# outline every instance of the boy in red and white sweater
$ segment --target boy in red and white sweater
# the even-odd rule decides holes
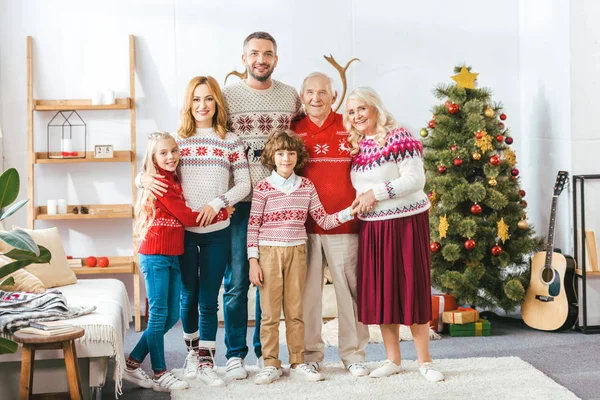
[[[260,331],[264,362],[264,368],[255,379],[255,384],[270,384],[282,375],[279,353],[279,325],[282,303],[285,317],[291,375],[309,381],[322,381],[323,376],[304,362],[304,331],[302,298],[306,277],[306,235],[305,222],[309,213],[317,224],[325,230],[332,229],[354,218],[351,207],[331,215],[327,214],[319,198],[313,183],[308,179],[296,175],[293,171],[301,169],[308,157],[303,141],[290,130],[274,132],[268,141],[260,161],[273,172],[270,176],[258,182],[254,188],[248,227],[247,241],[250,264],[250,281],[259,287],[262,315]]]

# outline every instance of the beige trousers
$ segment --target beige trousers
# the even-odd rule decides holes
[[[356,303],[357,283],[358,234],[336,234],[332,235],[308,234],[308,263],[306,285],[303,298],[303,303],[305,330],[305,358],[307,362],[311,361],[322,362],[324,358],[324,344],[321,333],[322,329],[322,297],[324,264],[326,260],[331,273],[336,297],[339,329],[338,338],[338,352],[343,363],[347,366],[351,363],[365,361],[365,349],[369,339],[369,332],[367,326],[358,321],[357,307]]]
[[[279,358],[279,330],[282,302],[286,325],[286,337],[290,364],[304,363],[304,329],[302,300],[306,277],[306,245],[289,247],[259,246],[259,261],[263,275],[263,285],[260,289],[260,304],[262,312],[260,336],[261,340],[264,365],[269,366],[282,367]]]

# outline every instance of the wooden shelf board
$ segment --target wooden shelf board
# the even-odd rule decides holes
[[[586,276],[600,276],[600,271],[586,271]],[[582,276],[582,270],[580,269],[576,269],[575,271],[577,275]]]
[[[124,110],[131,108],[131,100],[128,96],[127,98],[119,98],[115,99],[115,104],[109,105],[92,105],[92,101],[89,99],[75,99],[53,100],[34,100],[34,110],[39,111],[55,111],[78,110]]]
[[[127,162],[127,163],[131,162],[132,156],[130,150],[121,150],[119,151],[114,151],[114,157],[110,158],[94,158],[94,151],[87,151],[85,158],[49,158],[48,152],[35,152],[35,164],[46,164],[77,163],[105,163],[107,162],[112,163]],[[52,157],[54,153],[50,153],[50,157]]]
[[[75,273],[77,275],[87,275],[110,274],[133,273],[135,272],[135,264],[133,261],[133,257],[109,257],[109,266],[104,268],[97,267],[89,267],[85,266],[79,267],[70,267]],[[84,264],[87,256],[83,258]]]
[[[72,211],[74,207],[78,207],[79,210],[82,205],[74,205],[71,204],[67,206],[68,214],[47,215],[47,206],[42,206],[36,207],[34,210],[36,220],[74,220],[97,219],[108,219],[129,218],[133,218],[133,207],[129,204],[110,204],[84,205],[88,208],[89,214],[74,214]]]

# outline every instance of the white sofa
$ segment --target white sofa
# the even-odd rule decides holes
[[[115,392],[120,393],[122,372],[125,364],[123,344],[125,335],[132,319],[128,295],[123,283],[116,279],[81,279],[75,284],[56,288],[66,296],[68,305],[88,306],[93,305],[97,307],[93,313],[64,321],[83,328],[87,331],[84,336],[76,341],[76,346],[85,398],[100,399],[103,386],[105,385],[109,358],[113,358],[115,366],[114,370]],[[68,390],[62,350],[45,350],[36,352],[35,356],[33,393],[42,393]],[[21,349],[16,354],[0,355],[0,375],[1,399],[18,399],[20,379]]]

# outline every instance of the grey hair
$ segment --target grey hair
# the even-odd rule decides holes
[[[328,75],[324,73],[320,72],[312,72],[304,78],[300,88],[300,93],[303,93],[305,88],[305,84],[308,79],[315,77],[321,77],[326,78],[329,82],[329,86],[331,95],[334,96],[336,95],[335,83],[333,79]]]
[[[254,32],[247,36],[243,43],[243,53],[245,54],[247,49],[248,43],[253,39],[259,39],[271,41],[273,44],[275,54],[277,54],[277,45],[276,41],[273,36],[266,32],[258,31]]]

